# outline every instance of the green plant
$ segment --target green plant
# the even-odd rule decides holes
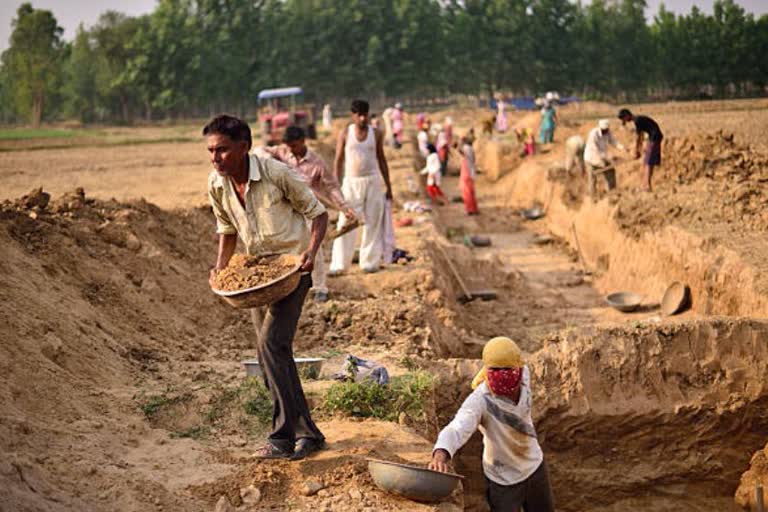
[[[170,436],[172,438],[185,438],[200,439],[206,437],[210,434],[210,427],[203,425],[197,425],[188,429],[171,433]]]
[[[419,371],[392,378],[390,384],[382,386],[371,381],[365,381],[360,383],[348,382],[335,384],[329,388],[325,395],[324,407],[327,411],[332,413],[336,412],[358,417],[371,417],[391,421],[397,421],[401,412],[413,418],[418,418],[424,416],[426,399],[433,389],[433,377],[428,373]]]
[[[255,379],[247,379],[250,381],[243,404],[243,409],[246,414],[251,416],[255,416],[260,424],[265,425],[271,421],[273,412],[273,407],[270,395],[267,389],[262,383]]]
[[[154,395],[147,397],[146,396],[139,406],[146,417],[151,419],[153,417],[164,407],[186,401],[192,398],[190,394],[184,394],[175,396],[171,396],[164,394],[160,395]]]

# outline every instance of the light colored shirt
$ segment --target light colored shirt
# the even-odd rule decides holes
[[[240,203],[232,180],[218,174],[214,169],[208,177],[208,194],[217,225],[217,234],[238,234],[244,244],[249,255],[281,254],[285,253],[300,254],[309,247],[310,234],[306,219],[311,220],[324,213],[325,209],[299,174],[288,166],[274,159],[262,159],[255,155],[249,155],[249,179],[245,192],[245,209]]]
[[[566,140],[565,145],[565,165],[566,171],[570,171],[574,164],[578,164],[583,167],[581,163],[579,163],[584,151],[584,141],[582,137],[578,135],[573,135]]]
[[[418,149],[422,156],[428,157],[429,153],[427,146],[429,142],[429,136],[426,130],[424,128],[418,132],[417,137]]]
[[[441,164],[437,153],[431,153],[427,158],[425,167],[421,170],[420,174],[427,174],[427,185],[430,186],[434,185],[439,187],[441,182]]]
[[[434,450],[444,449],[453,457],[479,427],[483,437],[483,469],[486,476],[499,485],[511,485],[524,481],[532,475],[543,461],[543,453],[537,440],[536,432],[532,422],[531,405],[530,372],[526,365],[524,369],[520,396],[517,404],[508,398],[495,396],[489,390],[486,383],[481,384],[468,396],[452,421],[439,434]]]
[[[625,148],[621,144],[617,142],[610,130],[604,135],[598,126],[591,130],[587,138],[584,151],[584,161],[588,164],[599,167],[605,165],[609,159],[608,148],[609,144],[620,149]]]
[[[258,147],[253,152],[263,158],[269,157],[274,158],[295,169],[303,177],[317,197],[326,208],[333,208],[339,210],[347,209],[347,204],[344,198],[336,175],[328,169],[322,157],[308,148],[306,154],[300,158],[295,156],[287,145]]]

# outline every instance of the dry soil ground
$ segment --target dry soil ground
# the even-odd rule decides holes
[[[466,394],[484,340],[503,333],[520,340],[533,371],[537,430],[550,464],[559,510],[580,511],[735,509],[734,494],[752,456],[766,441],[767,324],[761,321],[768,311],[759,278],[759,214],[747,209],[741,228],[695,243],[709,224],[696,216],[726,222],[706,205],[732,197],[733,188],[716,186],[704,201],[684,203],[693,213],[653,222],[629,221],[625,211],[651,210],[723,180],[753,186],[765,171],[761,148],[724,147],[726,159],[678,142],[685,136],[695,147],[721,127],[735,132],[737,143],[759,144],[766,119],[764,102],[633,106],[658,117],[669,141],[664,158],[699,162],[684,173],[662,169],[656,195],[633,193],[638,171],[636,161],[620,165],[621,191],[596,204],[584,199],[581,179],[549,172],[562,158],[561,142],[571,133],[585,133],[597,118],[616,109],[606,105],[586,105],[562,112],[564,121],[554,145],[521,162],[509,137],[478,141],[482,173],[478,183],[480,217],[465,217],[459,202],[427,215],[404,212],[402,203],[422,197],[409,186],[419,161],[410,142],[401,151],[387,150],[395,183],[396,218],[411,217],[415,225],[397,229],[398,245],[416,258],[369,276],[356,271],[330,281],[332,300],[322,305],[307,301],[295,345],[297,354],[328,357],[320,381],[307,381],[307,392],[329,440],[329,450],[302,463],[257,463],[248,456],[263,438],[264,428],[242,409],[250,390],[239,362],[255,355],[249,317],[218,302],[206,286],[207,269],[214,256],[213,222],[205,203],[206,151],[201,141],[124,145],[125,140],[191,138],[193,129],[137,129],[110,146],[28,150],[22,143],[0,153],[0,190],[7,201],[0,210],[0,298],[0,440],[0,510],[168,510],[212,510],[221,499],[241,510],[483,510],[479,437],[474,437],[454,462],[468,479],[446,503],[427,507],[376,491],[365,469],[365,456],[425,464],[436,429],[448,422]],[[395,375],[416,367],[434,374],[437,384],[423,415],[386,422],[329,415],[319,405],[345,353],[381,360]],[[672,320],[660,317],[655,301],[672,276],[690,283],[695,301],[691,310]],[[602,294],[625,286],[649,296],[639,312],[624,315],[604,306]],[[494,288],[499,298],[462,304],[445,254],[474,287]],[[753,482],[766,478],[763,452],[758,453],[737,497],[746,504]],[[522,222],[516,209],[538,200],[549,207],[545,219]],[[459,133],[480,122],[484,112],[452,111]],[[490,236],[490,248],[466,247],[463,234]],[[258,488],[258,504],[243,503],[241,488]],[[40,194],[19,198],[37,186],[53,195],[43,209]],[[732,171],[745,151],[755,171]],[[580,265],[570,229],[575,223],[585,264]],[[517,125],[535,124],[536,114],[514,115]],[[739,286],[726,295],[721,284],[737,274]],[[304,485],[320,481],[324,490],[305,497]],[[456,177],[446,178],[447,196],[457,195]],[[737,236],[754,244],[751,252],[733,241]],[[489,161],[489,147],[503,155]]]

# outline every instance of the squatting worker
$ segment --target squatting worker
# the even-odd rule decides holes
[[[472,382],[473,393],[468,396],[451,422],[440,433],[434,447],[430,469],[443,472],[449,472],[448,462],[479,428],[484,437],[483,469],[488,485],[487,498],[492,512],[521,512],[521,507],[527,512],[554,512],[554,500],[549,481],[548,472],[532,421],[530,371],[524,364],[518,345],[507,337],[498,337],[490,340],[482,350],[483,367]]]
[[[648,139],[645,148],[643,160],[644,169],[643,186],[646,191],[652,191],[651,183],[654,167],[661,165],[661,148],[663,135],[656,121],[649,117],[640,115],[635,116],[627,109],[620,109],[618,116],[624,126],[628,122],[634,121],[637,136],[635,150],[635,158],[640,158],[640,153],[643,143],[643,134],[646,134]]]
[[[211,274],[211,280],[217,271],[225,268],[235,250],[238,235],[242,241],[249,255],[281,254],[300,254],[302,275],[298,287],[288,296],[262,310],[251,309],[254,325],[261,327],[257,334],[257,351],[264,378],[274,403],[272,431],[265,446],[253,456],[260,458],[301,458],[324,447],[324,437],[312,420],[293,358],[292,343],[306,294],[311,286],[310,272],[327,227],[328,215],[305,181],[290,167],[273,159],[263,159],[249,153],[251,146],[251,132],[247,123],[235,117],[221,115],[212,119],[203,129],[214,170],[209,174],[208,185],[209,198],[216,219],[219,241],[216,265]],[[306,220],[311,220],[311,232]]]
[[[583,138],[579,135],[574,135],[565,140],[565,160],[564,164],[566,172],[570,173],[575,164],[583,176],[585,173],[585,169],[583,156],[585,144]]]
[[[615,171],[612,167],[613,161],[608,151],[609,145],[623,151],[625,150],[624,146],[617,141],[610,130],[610,123],[608,119],[602,119],[598,121],[598,126],[594,128],[589,132],[584,149],[584,159],[587,169],[588,187],[590,196],[594,198],[596,195],[596,175],[600,172],[604,177],[609,191],[616,187]]]
[[[352,123],[339,134],[336,148],[335,163],[335,171],[342,183],[342,193],[353,209],[361,215],[363,223],[359,262],[360,266],[364,272],[377,272],[382,261],[383,249],[385,199],[392,200],[392,195],[387,162],[384,154],[382,133],[369,125],[369,104],[362,100],[354,100],[351,105],[351,113]],[[353,231],[335,239],[333,247],[330,271],[332,275],[336,275],[350,268],[354,254],[357,233]],[[349,221],[343,211],[339,219],[338,229],[341,229]]]
[[[315,195],[323,204],[327,208],[332,208],[344,213],[348,221],[356,221],[356,213],[346,202],[336,176],[326,165],[323,159],[306,145],[305,131],[299,126],[289,126],[285,130],[281,145],[257,148],[255,152],[258,156],[274,158],[288,165],[297,171],[306,181]],[[328,289],[326,285],[327,267],[324,258],[324,252],[321,243],[312,273],[314,299],[319,302],[324,302],[328,300]]]

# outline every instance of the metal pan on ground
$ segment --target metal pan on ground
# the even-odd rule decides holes
[[[682,282],[675,281],[665,290],[661,303],[661,311],[666,316],[671,316],[679,313],[689,308],[691,304],[691,299],[690,288]]]
[[[491,241],[490,237],[478,235],[473,235],[469,237],[471,245],[475,247],[487,247],[491,245]]]
[[[212,288],[213,292],[221,297],[232,306],[236,308],[251,308],[263,306],[274,303],[286,297],[296,289],[300,280],[301,257],[297,255],[284,254],[274,256],[275,259],[280,258],[288,261],[294,266],[289,272],[282,276],[258,286],[236,291],[223,291]]]
[[[311,379],[316,379],[319,377],[325,358],[294,358],[300,377],[305,377]],[[256,359],[242,361],[247,376],[261,378],[263,375],[262,369],[258,360]]]
[[[464,477],[460,475],[451,473],[443,473],[417,466],[372,459],[368,459],[368,469],[375,484],[384,491],[416,501],[425,502],[433,502],[441,500],[449,496]]]
[[[638,309],[642,303],[643,297],[638,294],[631,292],[616,292],[610,294],[605,297],[606,302],[612,307],[622,312],[632,312]]]
[[[519,212],[522,217],[527,220],[536,220],[542,218],[545,214],[544,208],[539,207],[532,207],[534,208],[522,209]]]

